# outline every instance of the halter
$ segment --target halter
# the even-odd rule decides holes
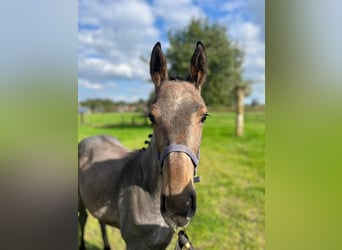
[[[190,158],[194,166],[194,182],[200,182],[200,177],[195,175],[197,174],[197,168],[199,161],[199,153],[198,151],[197,156],[193,154],[193,152],[186,146],[182,144],[172,144],[166,148],[165,149],[160,155],[158,152],[157,161],[158,159],[158,164],[161,170],[161,175],[162,173],[162,168],[163,162],[166,156],[172,152],[182,152],[188,155]]]

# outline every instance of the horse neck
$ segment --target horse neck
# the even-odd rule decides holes
[[[150,143],[148,147],[145,151],[141,152],[141,164],[144,175],[144,181],[146,185],[147,185],[151,192],[159,191],[160,193],[161,187],[161,180],[160,169],[158,165],[156,144],[154,136],[152,136]]]

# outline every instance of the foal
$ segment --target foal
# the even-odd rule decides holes
[[[105,249],[110,249],[106,235],[105,224],[119,228],[128,249],[165,249],[170,242],[175,229],[179,227],[186,227],[196,212],[196,193],[194,187],[194,178],[198,161],[203,123],[207,116],[207,108],[200,94],[201,88],[206,76],[207,66],[205,50],[202,43],[198,42],[190,62],[189,76],[184,80],[169,80],[168,76],[166,59],[158,42],[152,50],[150,65],[150,74],[155,87],[156,98],[149,109],[149,118],[153,126],[153,135],[147,149],[141,152],[128,150],[115,138],[108,136],[99,136],[89,137],[79,142],[79,220],[81,231],[81,238],[80,249],[85,249],[84,238],[84,229],[87,218],[86,209],[99,220],[101,227]]]

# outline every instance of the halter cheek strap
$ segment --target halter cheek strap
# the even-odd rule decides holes
[[[199,159],[198,156],[194,155],[192,151],[186,146],[181,144],[172,144],[166,148],[165,149],[160,155],[158,152],[158,159],[157,157],[159,167],[162,169],[163,162],[166,156],[172,152],[182,152],[187,154],[190,158],[194,166],[194,182],[200,182],[200,177],[198,176],[196,176],[198,163],[199,163]]]

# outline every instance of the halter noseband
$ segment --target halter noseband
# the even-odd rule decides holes
[[[182,152],[187,154],[190,158],[194,166],[194,182],[200,182],[200,177],[198,176],[196,176],[198,163],[199,163],[199,152],[196,157],[193,153],[187,146],[180,144],[172,144],[166,148],[165,149],[160,155],[158,152],[158,156],[157,158],[159,167],[160,167],[162,174],[162,168],[163,162],[166,156],[172,152]]]

